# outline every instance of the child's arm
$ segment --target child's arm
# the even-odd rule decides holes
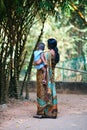
[[[47,65],[46,60],[44,53],[42,53],[41,56],[42,63],[43,61],[45,65]]]

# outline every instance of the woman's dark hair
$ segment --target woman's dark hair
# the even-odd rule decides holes
[[[53,49],[55,52],[55,64],[57,64],[59,62],[60,58],[58,51],[57,44],[57,40],[53,38],[49,38],[51,39],[48,39],[48,47],[49,49]]]

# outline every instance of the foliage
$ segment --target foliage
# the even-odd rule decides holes
[[[17,98],[19,98],[20,90],[19,92],[19,87],[18,85],[20,72],[24,63],[25,58],[26,54],[25,45],[27,37],[27,33],[28,34],[32,24],[33,24],[33,21],[36,14],[36,8],[34,9],[36,3],[31,1],[22,1],[22,2],[18,0],[13,1],[9,0],[10,1],[6,0],[6,1],[3,0],[3,3],[5,7],[4,14],[0,22],[0,29],[1,35],[0,42],[1,46],[0,51],[0,63],[1,67],[0,68],[2,73],[0,74],[2,75],[0,79],[1,93],[2,91],[0,102],[2,102],[4,98],[6,102],[6,98],[4,97],[3,96],[4,91],[7,90],[4,95],[8,96],[8,91],[9,89],[9,94],[10,96],[14,96]],[[2,16],[3,12],[3,10],[2,9],[0,16]],[[8,71],[8,73],[3,73],[4,70],[4,72]],[[3,86],[5,87],[3,90]],[[8,63],[8,68],[7,66]],[[8,79],[9,77],[9,81]],[[5,84],[6,83],[8,84]]]
[[[45,40],[52,35],[58,39],[61,52],[61,55],[63,52],[64,56],[64,59],[73,57],[84,52],[82,48],[85,50],[84,48],[86,44],[86,32],[84,33],[80,31],[75,32],[76,28],[81,30],[86,27],[87,23],[86,21],[87,15],[87,13],[86,0],[78,0],[74,1],[64,0],[35,0],[13,0],[0,0],[0,70],[1,74],[0,79],[0,93],[1,97],[0,98],[0,103],[6,102],[8,96],[8,92],[9,90],[9,95],[18,98],[20,97],[20,93],[19,82],[20,73],[25,62],[26,56],[26,55],[29,54],[29,59],[32,52],[30,52],[34,50],[32,50],[36,45],[34,38],[34,34],[36,39],[37,37],[37,33],[39,34],[36,28],[33,34],[32,32],[30,36],[30,31],[31,27],[38,22],[38,28],[42,28],[43,25],[45,20],[47,20],[48,25],[45,25],[46,27],[44,30],[44,34],[42,38],[43,39]],[[54,23],[54,19],[50,19],[53,21],[48,20],[50,15],[55,18],[57,22],[58,19],[58,23]],[[62,43],[60,46],[61,40],[64,44],[66,48],[62,49],[63,45]],[[31,64],[30,65],[32,65],[32,58],[29,60]],[[51,35],[51,31],[55,31],[55,33]],[[48,26],[50,23],[50,31],[48,30],[49,28]],[[74,53],[71,53],[71,52],[73,48]],[[60,35],[58,35],[58,31],[60,31]],[[33,37],[33,38],[32,42],[31,41],[31,37]],[[27,51],[26,53],[26,47],[28,50],[28,54]],[[28,44],[30,45],[27,45],[27,38],[28,40]],[[80,53],[79,50],[79,44],[80,46]],[[31,48],[31,44],[31,42],[32,44],[33,43]],[[84,43],[84,47],[83,45],[82,43]],[[62,34],[62,39],[61,37]],[[71,39],[72,36],[72,41]],[[31,70],[31,66],[30,67]]]

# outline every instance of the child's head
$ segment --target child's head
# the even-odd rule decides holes
[[[43,50],[45,49],[45,44],[41,42],[38,44],[38,49]]]

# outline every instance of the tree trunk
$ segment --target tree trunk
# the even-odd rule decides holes
[[[27,81],[26,88],[25,87],[26,93],[26,94],[25,98],[28,99],[29,99],[29,90],[28,86],[30,79],[31,72],[32,68],[33,58],[33,52],[36,50],[37,46],[37,45],[40,41],[43,34],[44,26],[46,19],[44,19],[43,23],[40,34],[37,40],[36,44],[32,53],[30,61],[28,67],[27,71],[25,75],[24,80],[22,86],[20,95],[22,96],[23,94],[23,89],[25,85],[26,80]]]

